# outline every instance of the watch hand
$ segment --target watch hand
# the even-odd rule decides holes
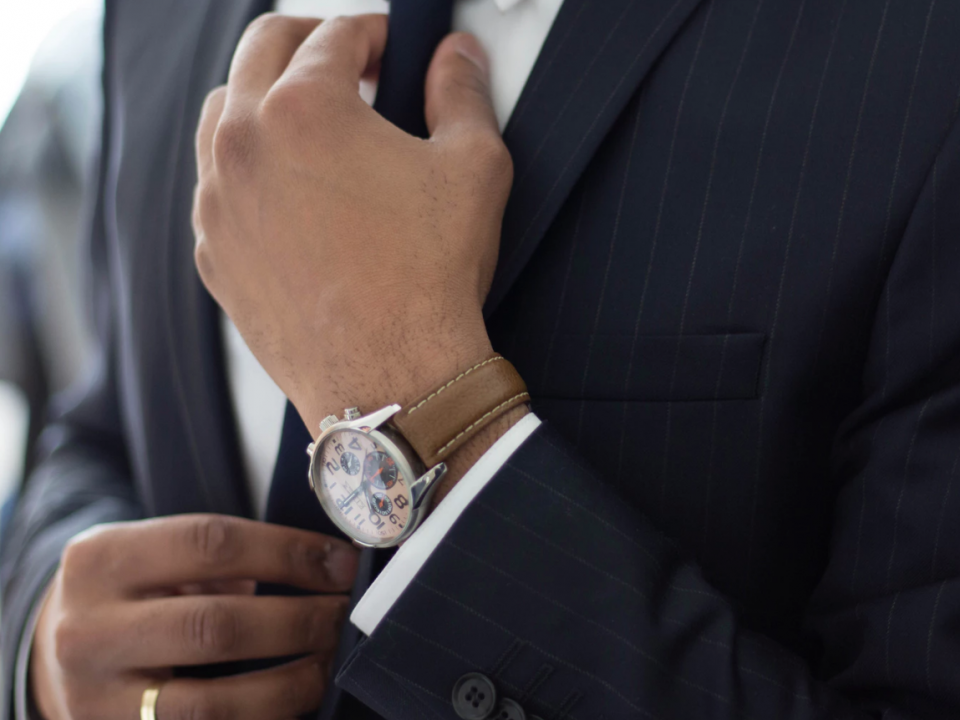
[[[361,492],[365,490],[364,483],[363,485],[362,481],[360,486],[345,498],[343,500],[340,507],[344,507],[350,504]]]
[[[367,482],[362,476],[360,482],[357,488],[346,497],[341,503],[341,507],[344,507],[348,505],[363,492],[367,498],[368,505],[369,507],[369,493],[367,489]],[[366,466],[366,460],[370,453],[369,451],[364,454],[363,460],[361,462],[361,466]]]
[[[371,494],[369,480],[364,480],[361,484],[361,488],[365,494],[368,506],[373,513],[374,507],[373,499]]]

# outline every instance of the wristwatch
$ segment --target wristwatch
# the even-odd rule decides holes
[[[320,423],[320,436],[306,449],[311,458],[308,476],[311,487],[327,514],[346,535],[362,546],[382,548],[394,546],[409,538],[427,513],[430,497],[446,471],[445,459],[489,424],[513,408],[528,402],[530,398],[523,380],[512,365],[500,355],[494,355],[481,361],[404,407],[395,403],[363,417],[358,407],[346,409],[343,420],[332,414]]]

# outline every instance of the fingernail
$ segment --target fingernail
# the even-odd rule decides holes
[[[341,587],[349,587],[353,582],[357,569],[357,553],[353,548],[337,543],[329,543],[326,548],[325,567],[331,581]]]
[[[476,38],[472,35],[465,33],[457,35],[455,47],[457,53],[464,57],[478,67],[486,76],[489,71],[489,61],[486,53]]]

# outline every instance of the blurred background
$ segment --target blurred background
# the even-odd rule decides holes
[[[32,451],[52,397],[76,380],[84,371],[91,354],[85,299],[81,285],[86,260],[84,249],[86,179],[92,170],[98,137],[100,106],[100,27],[103,0],[0,0],[0,523],[6,518],[23,474],[29,470]]]

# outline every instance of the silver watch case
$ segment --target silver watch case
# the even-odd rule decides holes
[[[402,543],[415,531],[426,514],[430,498],[447,470],[445,463],[439,463],[428,471],[421,460],[399,433],[383,425],[401,410],[401,406],[394,404],[362,417],[356,407],[346,409],[344,421],[331,414],[320,423],[320,434],[316,441],[308,445],[307,452],[311,459],[308,472],[310,486],[327,515],[356,545],[373,548],[389,548]],[[322,446],[330,436],[342,430],[358,431],[368,435],[389,453],[404,478],[419,478],[409,485],[411,510],[408,522],[399,535],[385,542],[372,544],[358,538],[355,529],[348,524],[335,506],[331,506],[325,494],[321,492],[316,458],[322,457]]]

